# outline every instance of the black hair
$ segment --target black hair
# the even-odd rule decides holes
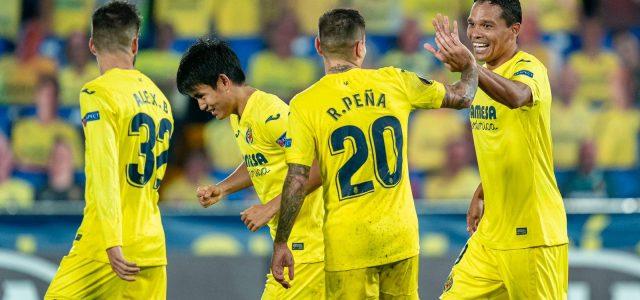
[[[100,7],[93,13],[92,20],[92,36],[94,44],[98,50],[115,51],[127,51],[131,46],[132,41],[138,34],[141,22],[141,18],[138,11],[134,5],[123,1],[112,1]]]
[[[479,3],[488,2],[495,5],[499,6],[502,10],[501,16],[506,22],[507,26],[510,26],[516,23],[522,23],[522,12],[521,5],[519,0],[474,0],[474,3]]]
[[[325,13],[320,17],[318,26],[319,30],[319,37],[321,48],[325,54],[340,56],[344,58],[349,58],[351,49],[356,41],[364,38],[365,34],[365,21],[358,11],[353,9],[338,8],[329,11]]]
[[[245,75],[242,69],[238,58],[234,51],[224,41],[214,38],[212,39],[199,39],[197,42],[190,46],[181,59],[176,78],[178,89],[182,94],[188,94],[199,84],[210,85],[215,91],[217,80],[221,74],[225,74],[234,84],[243,84],[245,81]]]

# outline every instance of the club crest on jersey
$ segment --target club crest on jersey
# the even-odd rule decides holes
[[[91,121],[95,121],[100,120],[100,116],[99,111],[95,111],[93,112],[89,112],[83,117],[81,121],[84,127],[87,123]]]
[[[245,135],[245,139],[248,144],[252,144],[253,142],[253,136],[252,129],[250,128],[248,128]]]
[[[286,136],[286,132],[280,136],[276,142],[280,147],[286,148],[290,148],[291,146],[292,140]]]

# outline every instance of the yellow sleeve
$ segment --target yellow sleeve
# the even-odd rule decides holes
[[[442,83],[432,80],[428,80],[417,75],[416,73],[404,70],[398,70],[401,82],[408,100],[413,108],[431,109],[440,108],[446,92],[444,85]]]
[[[541,100],[541,93],[540,89],[542,77],[547,76],[546,71],[540,62],[535,62],[530,60],[524,59],[519,60],[521,61],[516,62],[513,73],[509,79],[510,80],[520,82],[526,84],[531,90],[533,98],[533,103],[534,105]]]
[[[289,120],[285,139],[288,146],[285,146],[286,156],[287,163],[293,163],[307,166],[311,166],[316,154],[316,146],[313,131],[309,126],[309,121],[303,111],[303,105],[294,100],[291,101]]]
[[[273,105],[264,111],[263,116],[260,120],[260,125],[264,127],[262,131],[268,143],[278,143],[282,148],[286,147],[287,141],[287,126],[289,119],[289,110],[287,105],[284,102]]]
[[[108,101],[108,95],[91,89],[83,88],[80,97],[80,105],[85,137],[85,154],[87,185],[87,201],[94,201],[99,226],[105,241],[104,249],[122,245],[122,215],[119,185],[117,135],[117,111]]]

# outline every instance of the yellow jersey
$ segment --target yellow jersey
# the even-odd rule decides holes
[[[484,215],[475,234],[485,246],[495,249],[517,249],[544,245],[549,246],[568,243],[566,216],[562,199],[555,180],[552,155],[552,142],[550,130],[550,110],[552,98],[547,71],[543,64],[531,54],[520,51],[512,58],[492,71],[508,79],[526,84],[532,90],[533,104],[516,109],[511,109],[489,97],[483,90],[478,90],[469,112],[480,175],[484,193]]]
[[[281,194],[288,167],[285,158],[285,149],[291,145],[286,135],[288,121],[289,107],[277,96],[257,90],[249,98],[241,117],[232,113],[230,121],[237,142],[250,175],[256,192],[260,200],[264,204]],[[295,263],[309,263],[324,261],[322,224],[324,215],[322,197],[322,187],[307,196],[297,218],[288,241],[288,246],[294,256]],[[278,214],[268,222],[270,233],[273,239],[277,231]]]
[[[414,73],[391,67],[376,70],[356,68],[342,73],[326,75],[306,90],[295,96],[291,103],[288,134],[291,140],[291,146],[287,152],[287,162],[310,166],[314,158],[318,158],[323,181],[325,208],[325,267],[327,271],[342,271],[386,264],[414,256],[419,253],[418,223],[408,175],[406,139],[409,113],[415,108],[439,108],[445,95],[444,85],[420,78]]]
[[[71,251],[77,255],[108,263],[106,249],[115,246],[122,246],[124,257],[140,266],[166,265],[165,239],[158,204],[158,189],[165,173],[168,156],[169,140],[173,131],[173,119],[170,103],[152,81],[139,71],[114,68],[84,85],[80,94],[80,104],[85,137],[85,164],[86,182],[84,216]]]

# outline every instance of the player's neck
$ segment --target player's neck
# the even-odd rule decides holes
[[[109,70],[116,68],[121,69],[134,69],[134,56],[129,54],[123,53],[122,54],[118,53],[119,54],[99,54],[97,57],[98,64],[101,74],[103,74]]]
[[[512,58],[518,53],[519,49],[516,43],[514,45],[510,50],[506,51],[503,55],[496,59],[490,62],[486,62],[488,70],[493,70],[499,67],[503,64],[508,61]]]
[[[236,92],[235,98],[237,99],[236,102],[236,109],[235,113],[241,118],[244,111],[248,102],[248,101],[253,93],[257,91],[255,88],[247,85],[241,85],[236,89],[235,94]]]
[[[325,73],[328,74],[332,74],[345,72],[354,68],[359,68],[360,66],[356,63],[347,60],[337,59],[325,59],[325,64],[324,62],[325,69]]]

